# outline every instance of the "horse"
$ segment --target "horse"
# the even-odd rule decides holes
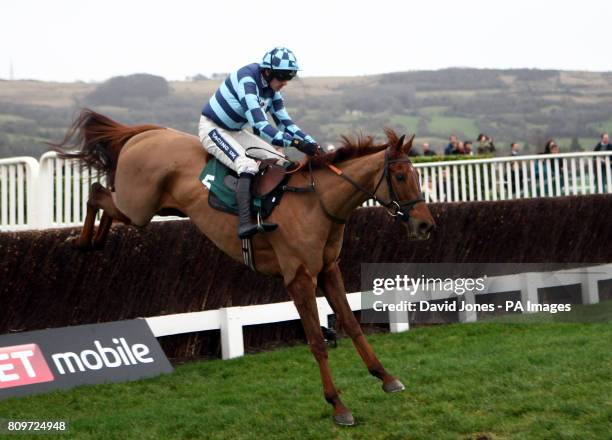
[[[341,401],[329,368],[327,348],[319,322],[315,290],[321,289],[338,319],[371,374],[381,380],[383,390],[389,394],[406,389],[401,381],[386,371],[366,339],[358,322],[350,308],[338,262],[347,217],[368,199],[374,198],[404,225],[409,239],[423,240],[428,238],[435,223],[421,195],[419,177],[408,156],[414,136],[407,140],[386,128],[387,143],[375,143],[373,136],[343,137],[343,148],[307,159],[307,165],[290,175],[288,185],[299,188],[311,188],[313,191],[287,192],[269,218],[279,226],[275,231],[255,235],[252,240],[254,262],[257,272],[282,277],[285,286],[298,311],[310,349],[319,367],[325,401],[333,406],[333,421],[340,425],[355,425],[355,420],[349,408]],[[94,183],[88,201],[85,225],[75,244],[82,248],[102,246],[113,220],[144,227],[158,213],[183,213],[221,250],[237,261],[242,261],[241,243],[237,236],[237,217],[211,208],[208,202],[208,190],[198,178],[210,157],[197,137],[173,129],[152,125],[127,126],[85,108],[75,121],[63,141],[52,146],[63,158],[76,160],[107,174],[109,189]],[[101,208],[103,215],[97,233],[93,235],[95,215]]]

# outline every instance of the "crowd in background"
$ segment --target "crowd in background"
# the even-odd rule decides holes
[[[560,158],[550,158],[546,161],[535,161],[530,170],[525,167],[525,163],[518,160],[509,162],[507,167],[496,168],[496,177],[498,184],[507,185],[512,194],[517,195],[525,194],[543,196],[557,195],[567,193],[567,180],[570,175],[567,169],[563,170],[566,162]],[[469,141],[461,141],[454,135],[450,135],[448,144],[443,151],[443,156],[462,155],[483,155],[496,153],[504,155],[515,156],[521,155],[521,148],[518,142],[512,142],[508,151],[497,150],[492,138],[484,134],[479,134],[475,145]],[[461,187],[464,183],[458,183],[456,179],[452,179],[448,168],[441,169],[436,178],[446,182],[442,187],[446,188],[446,193],[437,194],[435,190],[435,179],[430,179],[422,184],[428,186],[429,197],[438,202],[447,201],[454,188]],[[600,158],[595,163],[601,168],[597,172],[599,185],[606,191],[611,171]],[[540,154],[545,155],[555,155],[561,152],[557,143],[552,137],[544,144]],[[612,151],[612,146],[607,132],[600,134],[600,139],[593,151]],[[423,143],[420,151],[410,153],[415,156],[440,156],[430,148],[429,143]],[[487,183],[481,180],[480,184],[483,194],[488,190],[492,191],[495,184],[492,180]],[[577,191],[575,182],[572,191]]]
[[[443,151],[443,155],[447,156],[454,155],[473,155],[492,154],[496,152],[496,148],[492,137],[482,133],[477,136],[476,144],[468,140],[462,141],[458,139],[456,135],[450,135],[448,144]],[[612,145],[609,141],[609,134],[605,132],[600,135],[600,142],[595,146],[594,151],[612,151]],[[412,156],[435,156],[439,155],[436,151],[432,149],[429,143],[422,143],[420,152],[414,149],[410,152]],[[541,154],[559,154],[559,147],[554,139],[548,139]],[[516,156],[520,154],[520,147],[518,142],[511,142],[509,150],[509,155]]]

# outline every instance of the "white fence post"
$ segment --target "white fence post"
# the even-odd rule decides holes
[[[599,303],[598,278],[594,276],[593,272],[597,272],[600,268],[594,267],[596,268],[585,268],[585,272],[583,275],[581,284],[582,300],[582,304],[594,304]]]
[[[49,152],[42,155],[40,159],[40,168],[37,183],[36,181],[37,197],[36,203],[38,207],[37,218],[34,227],[41,229],[53,227],[54,186],[54,174],[53,170],[56,154]]]
[[[327,304],[324,303],[325,299],[323,297],[323,301],[319,302],[318,301],[317,307],[320,325],[320,326],[325,327],[329,327],[328,312],[328,308]]]
[[[220,308],[220,327],[221,335],[222,359],[229,359],[242,356],[244,355],[244,345],[242,323],[240,313],[241,307]]]
[[[522,273],[521,276],[521,301],[524,311],[528,313],[528,303],[535,304],[539,304],[538,293],[538,282],[541,278],[540,274],[534,273]]]
[[[28,165],[26,168],[26,202],[27,210],[26,225],[32,225],[37,223],[38,209],[37,188],[36,186],[39,178],[40,170],[39,162],[32,158],[28,158]]]
[[[468,305],[475,306],[475,295],[473,290],[466,290],[463,295],[461,295],[457,298],[457,302],[459,306],[464,305]],[[475,322],[477,319],[477,313],[473,307],[471,307],[470,310],[464,310],[458,312],[460,322]]]
[[[409,318],[408,311],[389,311],[388,314],[389,318],[390,330],[391,333],[398,333],[410,330],[409,329]],[[406,296],[398,290],[393,290],[390,294],[388,303],[399,307],[402,303],[402,299],[406,300]]]

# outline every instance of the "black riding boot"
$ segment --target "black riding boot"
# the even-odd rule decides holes
[[[247,173],[242,173],[239,177],[236,188],[236,196],[238,207],[239,222],[238,231],[238,236],[242,239],[250,237],[257,233],[259,230],[266,231],[270,231],[277,228],[277,224],[271,223],[262,223],[258,227],[258,224],[252,220],[250,207],[251,199],[250,187],[253,176]]]

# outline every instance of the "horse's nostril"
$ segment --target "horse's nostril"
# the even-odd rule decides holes
[[[419,233],[423,235],[427,234],[431,232],[433,228],[433,224],[425,221],[421,221],[419,224],[418,229]]]

